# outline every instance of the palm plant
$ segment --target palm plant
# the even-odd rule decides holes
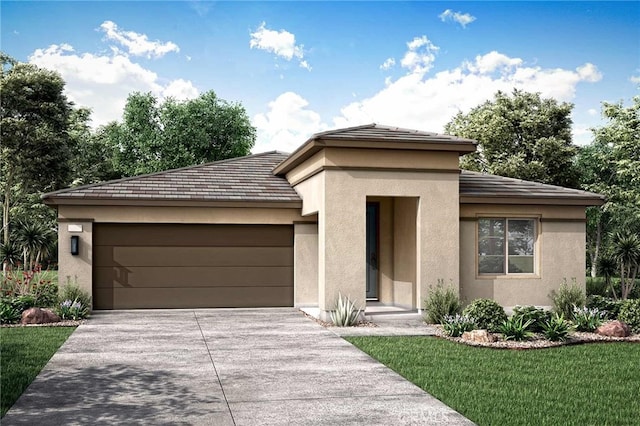
[[[52,244],[53,238],[53,234],[51,230],[47,228],[43,223],[22,221],[16,225],[16,234],[18,243],[22,249],[24,268],[30,270],[38,263],[43,255],[48,253]]]
[[[4,270],[9,269],[15,266],[19,263],[21,259],[21,255],[19,247],[15,244],[11,242],[6,242],[1,244],[0,245],[0,261],[2,264]]]
[[[622,232],[618,232],[614,235],[613,256],[617,261],[620,272],[621,290],[621,298],[626,300],[634,287],[636,277],[640,268],[640,235],[626,231]]]

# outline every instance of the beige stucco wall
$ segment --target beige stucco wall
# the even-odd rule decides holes
[[[299,223],[294,225],[294,306],[298,307],[317,306],[318,294],[318,228],[317,224],[301,224]]]
[[[90,219],[96,222],[121,223],[190,223],[213,224],[217,223],[232,224],[292,224],[296,221],[306,221],[300,214],[300,209],[291,208],[287,209],[269,208],[235,208],[213,207],[167,207],[133,206],[88,206],[60,205],[58,209],[58,218],[63,219]]]
[[[64,286],[68,281],[73,284],[76,284],[91,295],[92,291],[92,231],[93,226],[92,222],[84,221],[75,221],[73,222],[62,222],[58,224],[58,249],[59,253],[58,276],[60,287]],[[79,255],[71,255],[70,251],[71,239],[75,235],[79,236]],[[82,226],[82,232],[69,232],[69,226],[74,227]]]
[[[421,304],[417,297],[417,265],[416,261],[417,257],[417,222],[418,198],[394,198],[394,237],[393,241],[394,255],[393,305],[409,308],[419,308]]]
[[[328,169],[313,177],[323,176],[324,190],[324,202],[318,209],[318,280],[319,287],[318,300],[319,308],[325,312],[333,308],[339,292],[349,297],[359,306],[365,306],[366,270],[365,255],[366,203],[367,197],[413,197],[417,199],[415,256],[416,286],[414,299],[418,305],[429,285],[435,283],[438,278],[459,282],[459,234],[459,223],[458,174],[430,172],[346,170]],[[296,189],[303,199],[303,203],[317,195],[308,192],[313,186],[297,185]]]
[[[552,290],[557,289],[565,278],[569,283],[575,278],[578,285],[585,289],[585,223],[581,220],[585,215],[583,207],[544,206],[461,206],[461,211],[465,211],[465,217],[481,216],[510,217],[529,217],[538,219],[537,226],[536,255],[536,270],[534,274],[524,276],[508,275],[493,277],[477,275],[477,241],[476,220],[461,220],[460,225],[460,290],[462,299],[467,303],[477,298],[490,298],[507,307],[518,305],[527,305],[548,306],[552,305],[549,295]]]
[[[379,257],[378,261],[379,271],[379,284],[378,293],[379,301],[385,304],[393,305],[394,301],[393,296],[394,287],[393,283],[394,275],[394,250],[393,246],[394,238],[394,221],[393,198],[368,197],[367,201],[379,203]]]

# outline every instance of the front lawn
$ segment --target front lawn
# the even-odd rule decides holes
[[[75,327],[17,327],[15,328],[0,328],[0,368],[1,372],[0,383],[0,418],[4,415],[38,374],[48,361],[75,329]]]
[[[637,398],[640,393],[640,344],[628,343],[596,343],[526,351],[502,350],[473,347],[431,337],[348,337],[347,340],[479,425],[619,425],[636,424],[640,418],[640,405]]]

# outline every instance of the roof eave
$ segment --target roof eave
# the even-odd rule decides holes
[[[51,207],[55,207],[63,205],[68,206],[125,206],[148,207],[211,207],[234,208],[267,208],[290,209],[298,209],[302,208],[302,200],[204,200],[182,199],[173,198],[169,199],[138,198],[134,199],[122,198],[82,197],[50,197],[43,202]]]
[[[552,196],[548,197],[538,196],[515,196],[511,195],[502,197],[498,196],[461,195],[460,196],[460,204],[504,204],[545,205],[580,206],[601,206],[606,202],[606,198],[602,197],[580,196]]]

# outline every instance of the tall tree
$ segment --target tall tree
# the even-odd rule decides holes
[[[129,176],[247,155],[255,142],[255,130],[251,125],[245,110],[240,104],[227,102],[218,98],[213,91],[209,91],[192,100],[181,102],[170,98],[161,103],[153,94],[134,93],[129,96],[125,107],[122,123],[111,123],[100,130],[101,134],[108,139],[115,149],[114,158],[114,169],[123,176]]]
[[[65,83],[58,73],[20,62],[0,53],[2,65],[0,80],[0,138],[1,142],[0,153],[2,204],[3,243],[8,245],[10,236],[12,196],[16,191],[16,186],[20,186],[20,191],[27,193],[37,190],[50,191],[68,184],[71,176],[70,157],[70,141],[68,131],[71,104],[63,93]]]
[[[589,208],[587,212],[587,242],[588,252],[591,263],[591,275],[595,277],[602,254],[603,248],[610,248],[612,234],[621,232],[640,235],[640,95],[632,99],[632,105],[625,107],[622,102],[616,103],[603,103],[602,115],[608,122],[603,126],[593,129],[593,140],[591,144],[581,149],[576,163],[581,172],[581,185],[584,189],[606,195],[608,200],[602,208]]]
[[[573,163],[578,149],[571,143],[571,120],[570,115],[573,105],[569,103],[560,103],[553,99],[542,99],[539,93],[531,93],[515,90],[509,95],[500,91],[496,93],[493,99],[473,109],[468,114],[458,113],[445,127],[446,133],[477,140],[479,145],[478,151],[462,158],[461,167],[466,169],[486,172],[498,175],[569,187],[577,187],[578,173]]]

